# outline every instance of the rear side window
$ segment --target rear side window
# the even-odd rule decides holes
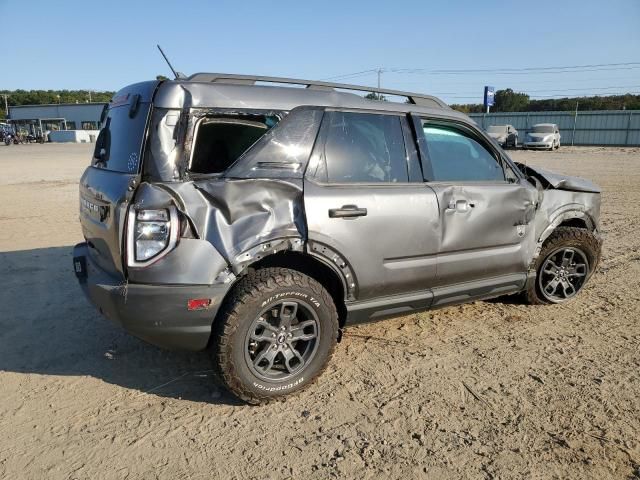
[[[127,173],[135,173],[139,171],[141,151],[145,136],[146,124],[150,107],[150,103],[140,103],[134,110],[128,105],[117,106],[108,110],[97,140],[94,152],[93,165],[110,170]]]
[[[327,180],[331,183],[385,183],[408,182],[407,159],[400,117],[391,115],[353,113],[348,112],[331,112],[324,150]]]
[[[491,152],[469,134],[453,127],[423,123],[423,128],[426,139],[428,157],[432,168],[434,181],[504,181],[505,177],[501,165]]]
[[[198,126],[190,168],[191,172],[203,174],[215,174],[224,172],[232,164],[273,126],[280,120],[274,116],[255,115],[251,116],[232,118],[228,117],[206,118],[202,120]]]

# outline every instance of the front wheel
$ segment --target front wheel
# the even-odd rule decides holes
[[[266,268],[251,272],[234,287],[217,322],[217,345],[215,359],[223,379],[228,389],[247,403],[257,404],[288,395],[309,385],[322,373],[334,351],[338,334],[338,316],[333,300],[325,288],[315,280],[297,271],[283,268]]]
[[[591,232],[582,228],[570,227],[558,227],[545,242],[536,262],[536,280],[528,288],[526,294],[529,303],[538,304],[563,303],[575,297],[582,289],[594,271],[599,261],[601,244],[597,237]]]

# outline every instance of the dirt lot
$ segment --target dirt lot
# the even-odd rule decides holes
[[[494,302],[480,302],[348,329],[327,372],[310,389],[286,401],[259,407],[242,406],[220,388],[207,355],[166,352],[136,340],[101,318],[83,297],[71,270],[71,246],[82,239],[77,220],[77,181],[89,157],[90,145],[25,145],[0,148],[0,478],[240,478],[596,478],[640,478],[640,149],[563,148],[558,152],[515,152],[514,159],[593,179],[603,187],[602,227],[606,240],[602,265],[584,292],[569,305],[540,307]]]

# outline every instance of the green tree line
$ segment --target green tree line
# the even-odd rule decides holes
[[[516,92],[511,89],[496,90],[495,99],[495,105],[491,108],[491,112],[558,111],[574,111],[578,102],[579,111],[600,110],[640,110],[640,95],[634,95],[630,94],[622,95],[562,98],[556,99],[531,99],[526,93]],[[107,91],[70,90],[0,90],[0,118],[6,118],[6,113],[4,107],[4,95],[7,95],[8,106],[65,103],[87,103],[91,98],[91,102],[108,102],[115,92]],[[453,109],[466,113],[484,112],[484,108],[482,104],[452,104]],[[381,100],[387,100],[383,95],[369,94],[366,98]]]
[[[0,117],[5,119],[6,115],[4,100],[4,95],[7,95],[7,104],[10,106],[47,104],[66,103],[102,102],[107,103],[115,92],[103,91],[75,90],[0,90]]]
[[[640,95],[631,95],[633,94],[604,96],[572,97],[553,99],[531,99],[527,93],[516,92],[511,89],[496,90],[495,97],[495,105],[491,107],[491,112],[526,112],[549,111],[574,111],[577,103],[579,111],[604,110],[640,110]],[[453,104],[451,108],[466,113],[480,113],[485,111],[483,104]]]

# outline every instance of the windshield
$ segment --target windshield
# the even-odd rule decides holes
[[[552,133],[555,131],[554,130],[553,126],[547,125],[537,125],[533,126],[532,131],[534,133]]]
[[[114,107],[108,110],[96,143],[92,165],[114,171],[126,173],[137,173],[139,169],[141,151],[144,138],[147,119],[150,107],[150,103],[141,103],[132,116],[130,105],[125,105]]]
[[[505,133],[507,127],[505,126],[490,126],[487,128],[487,132],[490,133]]]

